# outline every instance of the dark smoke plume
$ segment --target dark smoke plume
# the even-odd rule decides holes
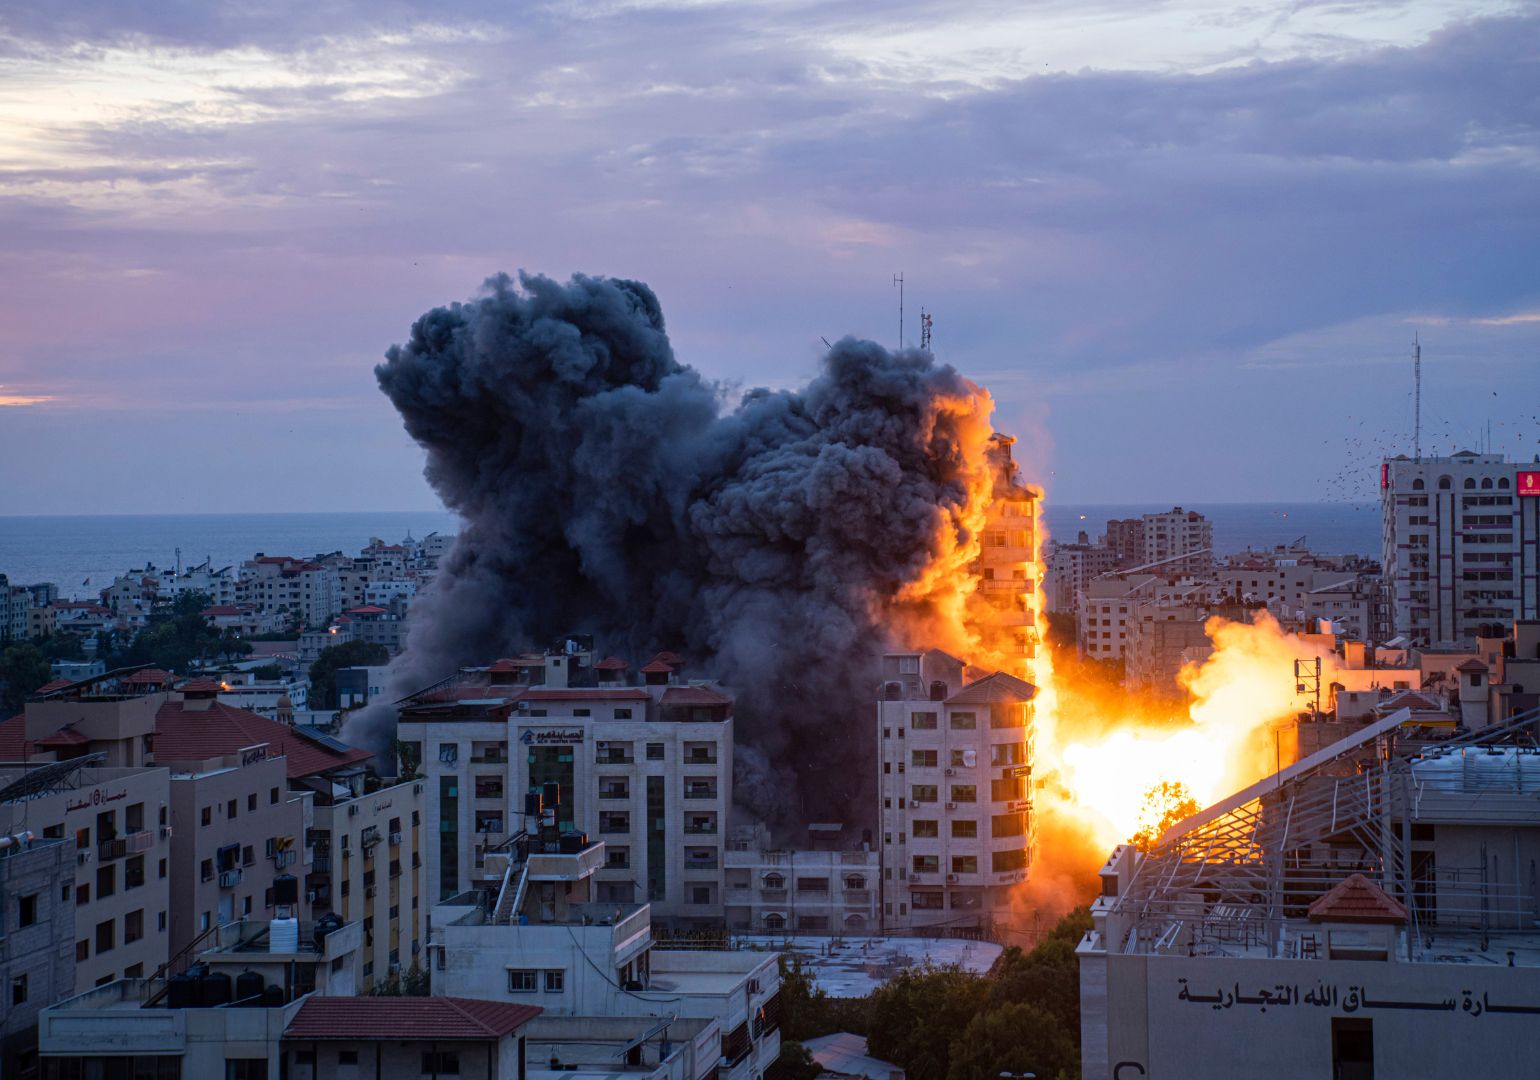
[[[749,391],[736,406],[672,353],[657,297],[640,282],[579,276],[564,285],[543,276],[496,276],[474,301],[431,310],[376,370],[379,383],[427,454],[426,477],[466,525],[432,586],[418,601],[396,684],[406,694],[458,668],[549,643],[568,632],[594,634],[599,651],[640,659],[667,648],[686,656],[690,675],[712,674],[737,695],[738,801],[772,824],[826,820],[865,823],[874,790],[873,718],[878,656],[898,639],[891,620],[927,606],[925,576],[973,541],[988,396],[925,352],[890,352],[871,342],[844,338],[824,357],[821,373],[800,392]],[[365,716],[351,736],[382,741],[378,717]]]

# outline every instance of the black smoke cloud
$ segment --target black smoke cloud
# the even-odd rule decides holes
[[[690,675],[712,674],[738,695],[736,800],[775,826],[821,819],[861,823],[870,817],[874,778],[872,721],[880,653],[895,637],[886,618],[901,593],[965,534],[975,432],[987,422],[988,397],[950,368],[915,350],[894,354],[873,343],[846,338],[830,349],[816,378],[799,392],[751,391],[731,407],[719,389],[673,356],[658,299],[642,282],[579,276],[563,284],[540,275],[496,276],[476,300],[429,311],[376,370],[379,383],[427,454],[426,477],[465,525],[438,578],[417,604],[397,684],[406,693],[469,665],[578,633],[594,634],[599,650],[641,659],[664,647],[687,657]]]

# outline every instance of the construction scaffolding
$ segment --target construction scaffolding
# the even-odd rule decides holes
[[[1413,737],[1408,710],[1402,710],[1170,828],[1140,860],[1130,881],[1108,906],[1109,952],[1203,955],[1309,956],[1315,939],[1304,919],[1309,905],[1353,873],[1364,874],[1406,907],[1410,922],[1405,944],[1407,960],[1432,959],[1461,934],[1485,951],[1493,938],[1510,933],[1535,934],[1540,918],[1535,869],[1505,850],[1489,853],[1486,839],[1458,861],[1435,862],[1429,824],[1468,827],[1477,838],[1511,826],[1540,828],[1540,709],[1513,717],[1507,723],[1436,742]]]

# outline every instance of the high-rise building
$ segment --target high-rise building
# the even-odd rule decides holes
[[[606,862],[595,878],[595,897],[602,902],[650,902],[655,916],[677,924],[720,923],[722,908],[722,850],[732,798],[733,699],[708,682],[686,680],[683,660],[670,652],[657,655],[631,680],[626,662],[613,657],[593,663],[585,642],[571,641],[547,654],[499,660],[487,667],[467,669],[413,697],[400,712],[399,736],[420,759],[426,778],[426,835],[439,839],[425,850],[428,892],[441,900],[486,882],[485,856],[526,832],[527,810],[554,814],[557,831],[566,837],[596,837],[606,843]]]
[[[1462,451],[1448,457],[1392,458],[1381,465],[1382,562],[1392,633],[1420,646],[1472,642],[1479,636],[1498,636],[1514,619],[1535,619],[1540,607],[1540,464],[1528,468],[1505,460],[1502,455]]]
[[[1170,512],[1143,515],[1143,556],[1145,566],[1159,564],[1156,572],[1167,577],[1206,574],[1213,566],[1213,539],[1212,524],[1200,513],[1175,507]]]
[[[883,659],[884,684],[877,710],[882,868],[882,925],[885,931],[990,931],[1009,911],[1011,890],[1025,880],[1031,864],[1034,830],[1029,801],[1034,686],[1001,671],[964,685],[964,664],[941,651],[890,654]]]

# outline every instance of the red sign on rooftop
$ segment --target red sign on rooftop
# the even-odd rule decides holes
[[[1520,471],[1517,475],[1517,481],[1518,495],[1523,496],[1540,497],[1540,471]]]

